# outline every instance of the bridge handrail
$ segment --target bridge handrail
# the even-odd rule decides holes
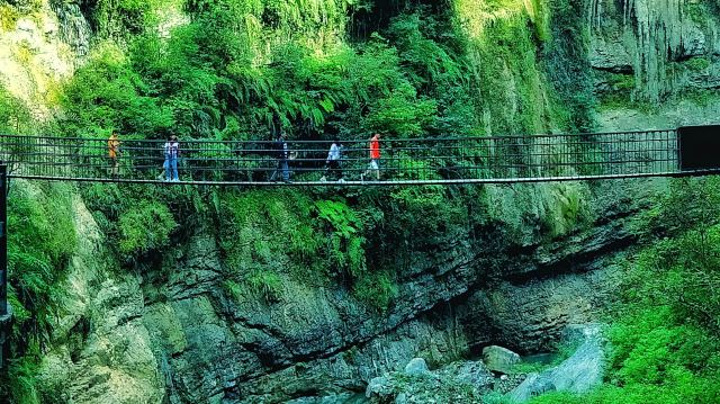
[[[585,132],[568,134],[564,133],[557,134],[547,133],[512,135],[504,135],[440,137],[406,138],[382,138],[382,142],[400,143],[405,142],[426,142],[439,141],[443,142],[464,141],[476,141],[500,139],[521,139],[546,138],[570,138],[615,135],[631,135],[668,132],[676,132],[677,128],[661,129],[626,131],[604,132]],[[0,138],[16,138],[45,139],[75,141],[107,141],[109,137],[72,137],[37,135],[0,134]],[[272,144],[276,141],[267,139],[259,140],[215,140],[188,138],[179,140],[183,142],[189,142],[205,144]],[[328,139],[288,139],[288,141],[297,144],[332,144],[333,138]],[[163,144],[168,140],[162,139],[136,139],[130,135],[122,142],[137,142]],[[370,137],[359,139],[339,139],[343,144],[350,143],[367,143]]]
[[[381,169],[387,182],[409,181],[488,181],[500,178],[530,179],[625,174],[643,175],[678,170],[678,134],[676,129],[659,130],[572,134],[549,134],[471,137],[439,137],[433,138],[381,139]],[[144,181],[160,170],[165,159],[163,148],[164,140],[121,138],[118,159],[109,159],[108,138],[100,138],[0,135],[0,159],[9,162],[13,176],[46,177],[61,179],[94,178],[98,180]],[[265,182],[264,176],[280,170],[275,142],[268,140],[234,140],[180,139],[181,172],[186,176],[203,183],[209,177],[217,183],[238,182],[233,179],[241,177],[253,182]],[[302,182],[311,183],[327,173],[324,168],[334,168],[329,173],[337,175],[340,167],[324,167],[331,140],[287,140],[292,156],[290,166]],[[369,172],[369,143],[367,139],[342,140],[344,148],[341,168],[349,180],[360,179]],[[121,167],[122,175],[116,173]]]

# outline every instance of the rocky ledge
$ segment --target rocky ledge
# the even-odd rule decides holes
[[[523,403],[536,396],[553,391],[562,391],[574,393],[584,393],[601,384],[603,380],[606,342],[602,336],[602,326],[598,324],[569,325],[564,331],[563,346],[577,347],[572,355],[556,366],[535,372],[525,372],[519,355],[505,348],[494,346],[486,347],[483,361],[462,361],[431,371],[423,358],[416,358],[409,362],[402,372],[391,372],[371,380],[364,396],[372,403],[393,403],[398,404],[421,403],[442,403],[446,402],[463,403],[485,402],[486,397],[505,397],[516,403]],[[346,395],[305,400],[304,403],[342,403],[351,398]]]

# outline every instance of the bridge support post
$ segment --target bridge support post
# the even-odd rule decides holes
[[[6,368],[9,356],[9,343],[12,326],[12,310],[8,302],[7,295],[7,193],[8,189],[7,176],[7,166],[2,162],[0,162],[0,370]]]
[[[4,372],[7,368],[8,363],[10,356],[10,338],[12,330],[12,323],[13,317],[11,307],[8,305],[5,315],[0,316],[0,372]]]

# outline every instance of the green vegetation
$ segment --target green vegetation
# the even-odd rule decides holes
[[[167,206],[157,203],[143,201],[141,204],[131,207],[121,215],[118,222],[120,233],[120,238],[119,249],[121,253],[133,255],[144,253],[150,250],[156,250],[169,245],[169,234],[178,226]]]
[[[685,64],[692,70],[697,72],[701,72],[707,70],[711,66],[712,62],[708,57],[693,57],[692,59],[688,60]]]
[[[184,138],[257,139],[279,124],[297,138],[328,138],[335,132],[346,138],[365,138],[368,131],[380,131],[396,137],[439,135],[466,135],[485,131],[489,117],[493,133],[531,133],[554,127],[587,130],[593,125],[589,112],[593,104],[587,77],[577,73],[586,71],[585,34],[576,18],[577,7],[564,2],[550,7],[537,3],[537,14],[520,13],[510,18],[497,20],[478,39],[468,42],[459,31],[451,10],[440,11],[408,2],[382,29],[362,42],[349,45],[342,38],[350,2],[311,1],[316,7],[243,0],[225,0],[214,2],[189,1],[186,5],[193,22],[173,29],[170,39],[160,38],[154,31],[140,30],[136,36],[129,37],[127,51],[108,43],[96,48],[89,64],[79,70],[62,99],[62,107],[69,112],[58,127],[66,134],[92,133],[100,128],[115,128],[123,134],[157,138],[171,132]],[[570,97],[570,103],[547,102],[547,95],[556,91],[545,83],[555,81],[558,92],[553,101]],[[136,6],[135,2],[127,1],[116,4],[118,16],[125,7]],[[538,47],[544,49],[547,66],[536,56]],[[108,7],[109,2],[99,1],[95,9]],[[263,44],[268,40],[274,44],[269,51]]]
[[[3,31],[10,31],[15,29],[17,21],[22,17],[27,16],[32,16],[40,10],[42,6],[42,0],[14,0],[12,1],[3,2],[0,6],[0,34]]]
[[[365,274],[357,281],[353,287],[353,292],[357,298],[378,310],[383,311],[387,310],[390,304],[397,293],[397,285],[388,272],[373,273]]]
[[[16,25],[19,15],[18,10],[8,4],[2,3],[4,4],[0,4],[0,30],[5,31],[14,29]]]
[[[100,134],[104,137],[107,130],[115,130],[122,134],[131,133],[147,138],[161,137],[173,125],[172,117],[167,109],[160,107],[157,99],[147,96],[148,88],[139,75],[129,68],[130,63],[119,47],[108,42],[96,48],[87,65],[78,71],[61,96],[60,103],[69,114],[57,123],[57,130],[70,136],[96,136]]]

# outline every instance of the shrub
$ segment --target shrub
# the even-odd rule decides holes
[[[364,274],[358,279],[353,287],[353,292],[358,299],[380,311],[384,311],[388,309],[392,300],[396,295],[398,291],[397,286],[388,272],[369,272]]]
[[[139,254],[143,254],[151,250],[157,250],[170,244],[170,235],[174,229],[178,226],[167,206],[156,202],[142,201],[141,203],[121,214],[118,222],[120,231],[119,250],[123,255],[136,256]]]

